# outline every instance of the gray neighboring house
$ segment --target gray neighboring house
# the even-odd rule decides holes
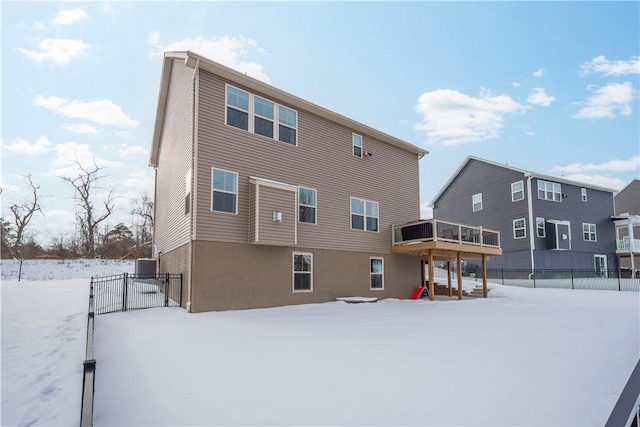
[[[619,262],[620,268],[635,270],[636,274],[640,268],[640,179],[634,179],[619,192],[614,197],[616,214],[613,218],[616,230],[617,254],[619,258]]]
[[[464,223],[479,224],[500,231],[503,255],[490,258],[487,268],[524,269],[575,269],[604,270],[618,268],[614,224],[611,219],[614,213],[614,190],[533,172],[469,155],[431,202],[435,219],[444,218]]]
[[[427,151],[190,52],[167,52],[164,57],[150,162],[155,171],[155,226],[153,242],[159,271],[184,274],[183,300],[188,311],[196,312],[324,302],[347,296],[407,298],[422,280],[420,254],[392,254],[392,225],[415,221],[420,217],[419,161]]]

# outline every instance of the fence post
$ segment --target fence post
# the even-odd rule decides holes
[[[179,306],[182,307],[182,302],[183,284],[183,273],[180,273],[180,287],[179,302]]]
[[[169,273],[165,273],[165,287],[164,291],[165,295],[165,304],[164,302],[165,307],[168,307],[169,297],[169,283],[170,277]]]
[[[127,298],[128,278],[128,273],[123,273],[123,311],[126,311],[127,307]]]
[[[619,291],[621,291],[621,269],[618,269],[617,272],[617,276]]]
[[[503,287],[504,285],[504,268],[502,268],[501,271],[501,280]]]
[[[534,286],[532,287],[536,288],[536,274],[535,269],[532,271],[533,275],[533,284]]]
[[[570,269],[571,277],[571,285],[573,291],[575,289],[574,284],[574,269],[572,269],[574,268]]]

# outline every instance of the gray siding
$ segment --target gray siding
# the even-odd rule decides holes
[[[166,114],[161,139],[156,176],[155,209],[154,244],[159,252],[166,253],[188,242],[189,238],[189,222],[190,216],[185,214],[185,177],[191,166],[192,150],[192,79],[193,71],[177,61],[173,61],[167,99]]]
[[[250,196],[249,177],[252,176],[317,189],[317,224],[298,223],[298,246],[310,248],[320,248],[388,253],[391,243],[391,225],[419,219],[419,189],[418,160],[416,155],[363,134],[363,149],[374,154],[370,157],[359,158],[352,156],[352,130],[298,108],[298,146],[293,146],[225,125],[225,81],[205,71],[200,72],[198,102],[198,151],[197,166],[199,179],[198,184],[196,240],[245,243],[249,237]],[[211,183],[210,176],[212,167],[239,172],[238,215],[230,215],[211,212]],[[379,233],[350,229],[350,196],[379,202]],[[280,100],[264,97],[276,102]]]
[[[615,211],[617,215],[628,213],[632,215],[640,215],[640,180],[636,179],[629,184],[619,193],[615,197]]]

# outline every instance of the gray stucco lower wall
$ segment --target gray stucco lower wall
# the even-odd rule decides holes
[[[408,298],[415,287],[420,285],[420,258],[412,255],[383,254],[317,249],[267,246],[247,244],[194,241],[193,246],[193,266],[191,311],[196,312],[256,308],[334,301],[336,297],[356,296],[386,298]],[[313,292],[293,292],[293,252],[313,253]],[[370,281],[369,261],[372,256],[384,258],[384,290],[370,290]]]

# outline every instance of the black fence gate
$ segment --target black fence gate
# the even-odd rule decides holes
[[[101,277],[91,277],[91,292],[94,297],[94,304],[95,314],[102,314],[114,312],[156,307],[182,306],[182,274],[168,274],[157,275],[124,273],[120,275]]]

